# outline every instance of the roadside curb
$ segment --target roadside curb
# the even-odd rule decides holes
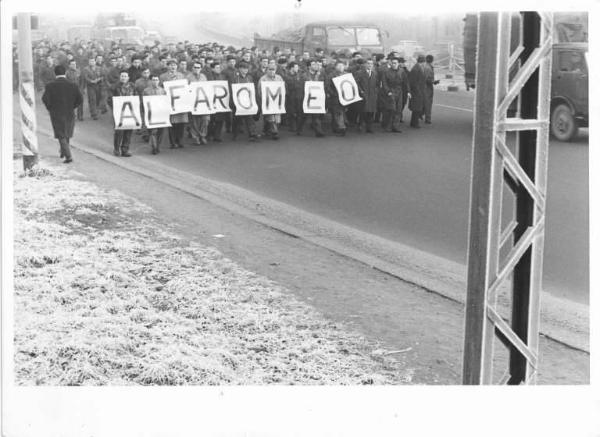
[[[173,168],[159,162],[152,156],[139,156],[127,161],[78,142],[71,147],[135,173],[142,175],[209,202],[217,206],[292,237],[301,239],[362,263],[380,271],[460,304],[465,305],[466,275],[465,266],[374,235],[363,232],[299,209],[284,203],[260,196],[253,192],[234,185],[213,180],[181,171],[173,172]],[[542,291],[541,334],[575,349],[589,353],[589,306],[557,298]],[[498,298],[499,313],[505,318],[510,318],[509,306],[510,298],[507,287],[500,291]],[[53,134],[44,128],[38,128],[40,133],[51,138]]]

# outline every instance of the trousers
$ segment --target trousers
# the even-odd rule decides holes
[[[133,130],[114,130],[114,153],[124,153],[128,152],[130,144],[132,134]]]

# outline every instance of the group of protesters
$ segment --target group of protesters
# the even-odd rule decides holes
[[[171,127],[167,128],[170,148],[182,148],[186,131],[195,146],[223,140],[223,131],[230,133],[234,140],[245,130],[251,142],[262,138],[279,139],[279,128],[284,126],[297,135],[302,135],[307,120],[316,137],[325,137],[325,125],[330,125],[332,134],[344,136],[349,128],[373,134],[373,124],[379,123],[383,131],[400,132],[405,108],[411,112],[410,127],[419,129],[421,120],[431,123],[434,78],[433,57],[419,55],[409,70],[403,57],[397,52],[369,54],[359,52],[325,53],[321,48],[311,52],[297,53],[293,50],[274,47],[271,51],[248,48],[237,49],[213,43],[204,45],[183,42],[164,46],[158,42],[152,47],[137,48],[114,42],[106,47],[100,41],[55,42],[43,41],[34,47],[34,74],[36,87],[41,90],[55,78],[55,66],[64,66],[66,79],[77,85],[83,95],[87,94],[90,119],[95,120],[110,110],[114,96],[132,96],[165,95],[162,83],[173,80],[187,79],[189,83],[199,81],[225,80],[230,84],[253,82],[259,90],[261,81],[285,81],[285,114],[265,115],[236,115],[235,105],[231,102],[232,112],[207,115],[197,115],[186,113],[171,115]],[[326,114],[307,114],[303,112],[304,85],[306,81],[323,82],[330,122],[326,123]],[[341,105],[333,78],[348,73],[353,74],[362,100],[346,106]],[[114,154],[120,156],[130,156],[129,147],[133,130],[114,130]],[[148,129],[144,126],[137,133],[151,145],[153,155],[159,152],[164,129]],[[77,120],[84,120],[83,102],[76,108]],[[258,123],[262,117],[262,131]]]

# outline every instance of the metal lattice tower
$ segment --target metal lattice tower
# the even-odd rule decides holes
[[[467,295],[463,371],[463,384],[535,384],[538,365],[538,348],[545,214],[550,98],[553,18],[551,13],[522,12],[518,21],[519,43],[511,53],[511,13],[479,13],[477,71],[471,192]],[[508,364],[503,376],[494,378],[495,337],[508,349]],[[498,296],[508,281],[511,313],[502,316],[497,305]],[[508,188],[514,196],[511,217],[505,226],[502,222],[508,210],[503,210],[503,194]]]

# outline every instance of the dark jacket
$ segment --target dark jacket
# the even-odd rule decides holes
[[[361,69],[356,74],[356,81],[363,100],[363,112],[376,112],[377,108],[379,89],[379,85],[380,81],[378,73],[375,69],[372,69],[370,78],[366,69]]]
[[[83,103],[82,95],[77,85],[61,77],[47,84],[41,100],[49,111],[55,138],[70,138],[73,136],[75,120],[74,110]]]
[[[327,76],[325,83],[325,89],[327,100],[327,107],[331,109],[337,108],[341,108],[343,107],[340,102],[338,92],[336,87],[333,81],[333,78],[346,74],[345,72],[334,71],[331,75]]]
[[[113,106],[113,97],[120,96],[132,96],[136,94],[134,86],[130,81],[124,84],[120,82],[113,86],[110,90],[110,95],[107,101],[110,108],[114,107]]]
[[[400,100],[400,104],[398,106],[402,107],[402,100],[408,91],[408,82],[406,73],[401,67],[395,70],[391,68],[386,68],[382,75],[382,96],[385,109],[391,110],[396,108],[396,100]],[[392,92],[392,95],[388,94]]]
[[[289,100],[290,102],[294,101],[298,101],[302,102],[304,95],[304,84],[306,80],[306,75],[301,71],[299,71],[295,74],[288,73],[284,78],[286,85],[286,101]]]
[[[129,81],[134,84],[142,75],[143,67],[137,68],[132,65],[127,71],[128,71],[129,77]]]
[[[411,97],[409,104],[409,109],[413,111],[423,112],[424,110],[426,79],[424,70],[421,64],[417,63],[412,68],[409,74],[409,78]]]

